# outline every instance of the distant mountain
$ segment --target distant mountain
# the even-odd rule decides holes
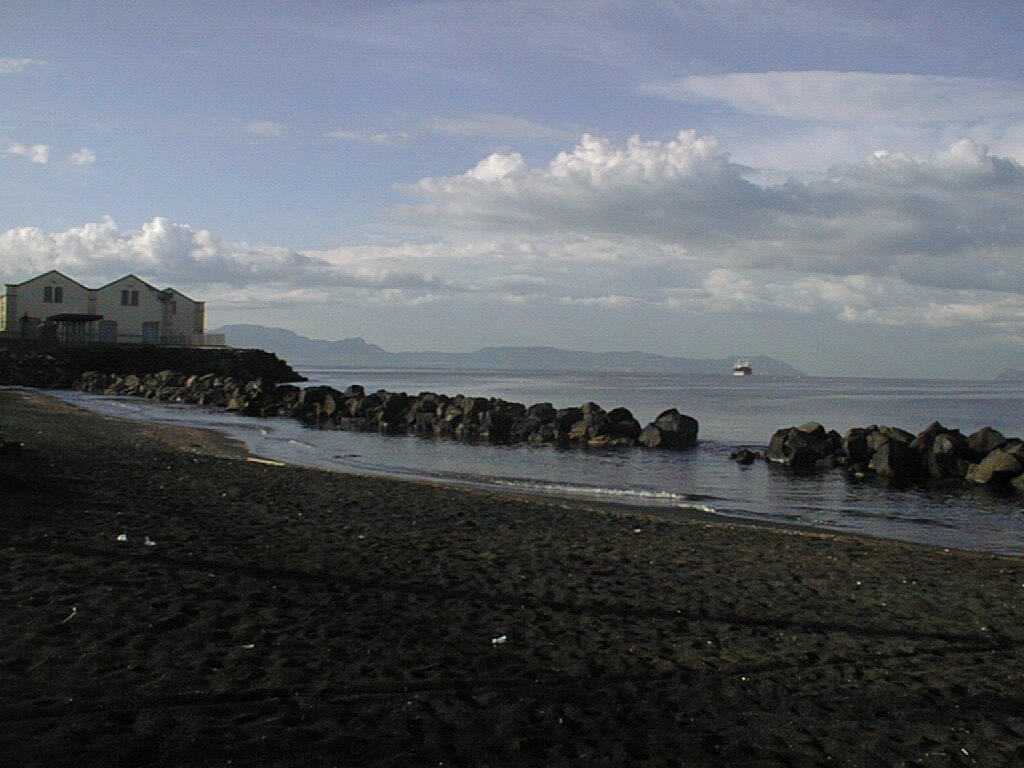
[[[1024,370],[1016,369],[1009,369],[1005,370],[995,377],[997,381],[1024,382]]]
[[[349,338],[337,341],[311,339],[285,329],[246,324],[225,326],[210,332],[226,334],[228,345],[245,348],[258,348],[273,352],[295,366],[308,365],[351,367],[480,369],[504,370],[521,369],[564,371],[605,371],[628,372],[722,374],[730,372],[736,358],[698,359],[666,356],[642,352],[581,352],[548,347],[489,347],[466,353],[424,352],[389,352],[360,338]],[[749,357],[758,375],[803,376],[801,372],[785,363],[766,356]]]

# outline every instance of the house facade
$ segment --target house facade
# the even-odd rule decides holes
[[[158,289],[135,275],[128,275],[99,288],[88,288],[55,269],[19,284],[7,284],[4,295],[0,297],[0,334],[10,337],[33,338],[55,338],[66,341],[159,344],[182,346],[224,346],[223,336],[205,335],[205,303],[195,301],[174,288]]]

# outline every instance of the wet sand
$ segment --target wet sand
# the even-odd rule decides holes
[[[0,440],[23,442],[25,450],[0,452],[0,753],[11,766],[962,766],[1024,765],[1024,561],[825,533],[820,534],[557,505],[480,492],[256,463],[238,446],[208,432],[107,420],[32,393],[0,390]]]

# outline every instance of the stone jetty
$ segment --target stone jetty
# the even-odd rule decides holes
[[[301,387],[258,380],[247,381],[213,374],[187,375],[169,370],[147,375],[113,375],[92,371],[85,372],[75,381],[74,388],[89,392],[222,407],[244,415],[269,417],[286,416],[297,418],[311,427],[402,434],[409,433],[483,443],[500,444],[526,443],[595,448],[615,448],[637,446],[662,449],[682,449],[696,446],[699,427],[697,421],[673,408],[665,411],[644,428],[627,408],[618,407],[607,411],[594,402],[558,409],[546,402],[529,405],[497,399],[424,392],[416,395],[381,390],[370,393],[357,384],[342,391],[326,386]]]
[[[1024,440],[1005,436],[993,427],[984,427],[969,435],[935,422],[916,435],[897,427],[878,425],[852,428],[843,436],[814,422],[775,431],[766,451],[740,450],[733,454],[734,460],[746,464],[759,458],[798,470],[813,471],[843,467],[853,476],[875,476],[899,482],[961,482],[989,486],[1007,486],[1024,491]]]

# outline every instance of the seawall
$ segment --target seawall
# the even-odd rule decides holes
[[[213,374],[247,381],[260,379],[274,383],[300,382],[306,380],[285,362],[272,353],[256,349],[174,347],[153,345],[71,344],[19,339],[7,340],[0,339],[0,383],[37,387],[70,388],[88,370],[110,375],[144,375],[170,370],[189,375]]]

